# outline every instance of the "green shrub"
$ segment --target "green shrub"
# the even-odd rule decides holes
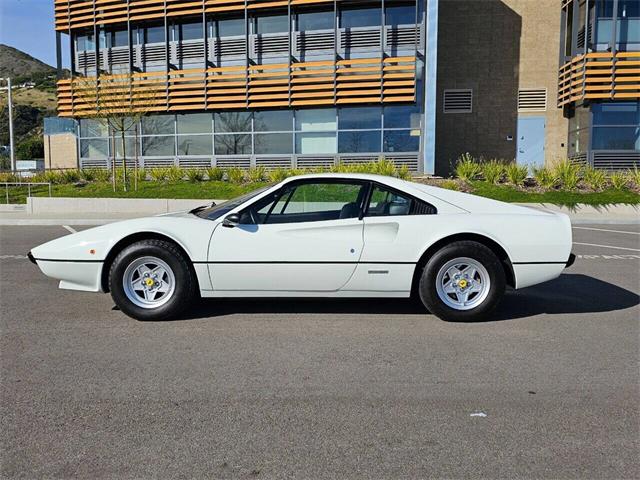
[[[245,172],[241,169],[237,167],[233,167],[226,170],[227,180],[230,182],[236,184],[240,184],[244,183],[245,179]]]
[[[280,168],[268,172],[267,176],[269,181],[273,183],[278,183],[284,180],[289,176],[288,174],[288,170]]]
[[[412,178],[412,174],[407,165],[402,165],[398,170],[397,168],[396,176],[400,179],[410,181]]]
[[[218,167],[211,167],[206,170],[208,180],[211,181],[222,181],[224,177],[224,170]]]
[[[56,184],[60,184],[65,183],[64,177],[61,171],[49,170],[44,173],[44,181],[48,183]]]
[[[629,183],[635,184],[634,185],[638,188],[640,188],[640,168],[639,170],[637,166],[634,166],[634,168],[627,171],[627,176]]]
[[[582,170],[582,180],[590,189],[598,191],[602,190],[606,187],[607,181],[607,176],[604,170],[598,170],[592,167],[588,166]]]
[[[91,182],[95,181],[95,169],[80,169],[79,174],[81,179],[87,182]]]
[[[64,183],[74,183],[78,182],[81,178],[80,172],[78,170],[74,169],[68,169],[62,171],[62,179]]]
[[[365,164],[364,171],[361,173],[372,173],[387,176],[395,176],[397,171],[395,164],[391,161],[383,157],[380,157],[377,162],[370,164]]]
[[[581,166],[566,159],[556,163],[553,168],[553,173],[561,187],[567,190],[574,190],[577,186],[580,180],[580,176]]]
[[[13,183],[19,183],[22,179],[17,175],[13,173],[9,172],[0,172],[0,182]],[[35,176],[31,178],[34,178],[38,175]]]
[[[189,182],[196,183],[196,182],[200,182],[204,180],[204,171],[196,168],[186,169],[186,176]]]
[[[501,182],[504,176],[505,172],[505,166],[503,162],[494,159],[486,163],[482,164],[482,175],[486,181],[492,184],[497,184]]]
[[[455,168],[456,177],[466,182],[470,182],[476,179],[480,176],[482,170],[480,165],[476,161],[469,153],[465,153],[459,158]]]
[[[543,188],[548,189],[554,188],[557,184],[558,180],[554,173],[551,169],[544,167],[533,167],[533,176],[537,184],[538,185]]]
[[[609,174],[609,179],[612,187],[617,190],[621,190],[627,187],[628,181],[627,177],[624,172],[620,171],[616,171]]]
[[[253,183],[258,182],[263,182],[267,177],[266,170],[264,166],[257,166],[249,169],[246,175],[249,181]]]
[[[170,167],[169,167],[167,171],[167,179],[171,182],[178,182],[184,179],[185,175],[185,172],[181,167],[174,165]]]
[[[28,160],[44,158],[44,142],[42,137],[33,136],[20,141],[15,149],[16,160]]]
[[[441,184],[441,187],[447,189],[457,191],[461,190],[458,184],[455,180],[451,179],[446,179],[448,180],[444,180]]]
[[[505,174],[508,181],[515,186],[519,186],[523,185],[528,175],[528,167],[525,165],[519,165],[515,163],[511,163],[505,167]]]
[[[168,179],[168,169],[166,168],[157,167],[155,168],[150,169],[149,173],[150,177],[152,180],[160,182],[165,181]]]
[[[136,171],[137,181],[139,182],[143,182],[147,180],[147,175],[148,173],[146,169],[142,168],[138,168]]]

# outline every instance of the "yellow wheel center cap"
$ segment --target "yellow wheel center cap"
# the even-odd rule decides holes
[[[459,282],[459,286],[462,288],[466,288],[467,284],[468,284],[467,280],[463,279],[462,278]]]
[[[153,286],[154,284],[154,283],[153,279],[149,278],[148,277],[145,281],[145,284],[149,287]]]

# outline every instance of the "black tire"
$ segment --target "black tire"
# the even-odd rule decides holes
[[[121,311],[135,319],[149,321],[165,320],[174,318],[188,308],[196,293],[196,280],[190,266],[190,261],[178,248],[175,244],[163,240],[150,239],[139,241],[124,248],[116,257],[111,265],[109,273],[109,288],[112,298]],[[124,284],[124,277],[128,267],[135,261],[144,257],[154,257],[163,261],[169,266],[173,273],[175,286],[172,293],[166,302],[156,307],[145,308],[137,305],[126,295]]]
[[[421,275],[418,289],[420,299],[429,311],[445,321],[470,322],[487,319],[502,299],[506,285],[506,278],[504,268],[499,259],[492,250],[480,243],[472,241],[457,241],[436,252],[427,262]],[[450,307],[439,295],[437,289],[437,279],[438,273],[448,262],[465,257],[474,260],[486,269],[490,280],[489,290],[484,299],[476,306],[468,310],[460,310]]]

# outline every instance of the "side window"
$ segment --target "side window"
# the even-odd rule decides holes
[[[366,214],[367,217],[387,216],[424,215],[437,213],[435,207],[426,203],[411,197],[383,187],[378,185],[374,185]]]
[[[251,207],[254,211],[251,217],[256,223],[265,224],[311,222],[355,218],[359,216],[361,203],[366,191],[366,183],[320,182],[304,183],[284,188],[275,198],[271,198],[266,202],[259,202]]]

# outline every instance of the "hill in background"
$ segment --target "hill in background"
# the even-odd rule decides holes
[[[55,93],[56,73],[55,68],[13,47],[0,44],[0,77],[11,77],[13,82],[14,127],[17,157],[39,157],[43,155],[33,150],[21,155],[21,144],[32,145],[36,142],[42,143],[43,117],[56,116],[56,97]],[[9,141],[8,124],[7,91],[0,91],[0,145],[7,145]],[[34,86],[30,88],[20,88],[16,86],[31,82]],[[6,167],[6,158],[0,158],[0,167]]]
[[[34,76],[55,75],[57,69],[33,57],[28,54],[8,45],[0,44],[0,77],[10,77],[13,79],[20,79],[25,78],[32,80]]]

